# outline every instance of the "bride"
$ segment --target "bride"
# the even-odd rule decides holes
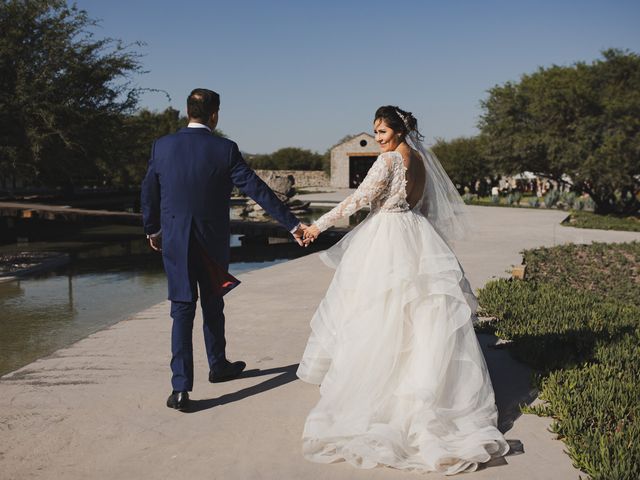
[[[325,463],[344,460],[363,469],[380,465],[426,472],[437,471],[449,474],[475,470],[479,464],[507,453],[509,446],[496,427],[497,413],[491,381],[472,323],[477,303],[461,267],[448,242],[465,233],[464,203],[438,161],[423,145],[414,115],[393,106],[382,106],[375,112],[374,133],[382,152],[357,190],[306,230],[305,242],[311,242],[339,220],[370,204],[371,211],[366,220],[320,257],[337,271],[311,322],[312,331],[296,375],[306,382],[320,385],[320,400],[307,417],[303,435],[303,453],[308,460]]]

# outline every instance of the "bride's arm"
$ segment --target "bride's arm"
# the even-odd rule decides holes
[[[380,155],[367,174],[365,178],[355,192],[350,195],[338,205],[315,221],[313,225],[317,227],[320,233],[324,231],[335,224],[339,219],[351,215],[373,201],[383,192],[387,185],[390,173],[390,165],[384,157]]]

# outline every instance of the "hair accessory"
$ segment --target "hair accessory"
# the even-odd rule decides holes
[[[409,130],[409,128],[406,117],[397,109],[394,109],[397,115],[400,117],[404,124],[406,129]]]

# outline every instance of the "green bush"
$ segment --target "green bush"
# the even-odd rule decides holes
[[[470,193],[465,193],[462,197],[465,204],[470,204],[474,201],[473,200],[478,196]]]
[[[278,150],[270,154],[265,154],[255,155],[248,157],[247,161],[251,167],[255,169],[276,170],[323,170],[329,164],[329,160],[328,156],[312,152],[308,150],[295,147],[287,147]]]
[[[640,308],[605,299],[593,293],[547,283],[509,281],[503,279],[488,283],[480,292],[480,301],[483,315],[499,318],[495,326],[496,336],[513,341],[513,355],[543,372],[578,364],[594,359],[596,347],[603,341],[607,343],[634,328],[635,323],[640,321]]]
[[[560,195],[559,191],[554,189],[555,190],[551,190],[545,194],[544,199],[544,203],[546,208],[553,208],[557,204],[560,199]]]
[[[595,480],[620,480],[640,478],[640,423],[638,419],[640,397],[636,378],[630,371],[619,371],[610,365],[593,363],[577,369],[559,370],[550,374],[543,382],[543,398],[551,407],[547,412],[544,407],[532,409],[535,414],[552,415],[555,419],[552,429],[565,443],[569,454],[580,468],[586,472]]]
[[[608,215],[603,215],[590,212],[580,211],[572,211],[568,221],[563,223],[563,225],[581,228],[628,231],[640,231],[640,215],[631,216],[610,214]]]
[[[549,283],[559,287],[568,286],[577,291],[588,290],[610,299],[640,306],[640,242],[609,244],[595,242],[589,245],[568,244],[550,248],[541,248],[523,251],[523,258],[526,265],[527,278],[532,281]]]
[[[566,443],[568,452],[575,463],[593,479],[635,479],[640,478],[640,367],[640,242],[627,244],[568,245],[525,251],[524,256],[527,266],[527,281],[497,280],[489,283],[478,293],[482,314],[497,318],[492,324],[497,336],[513,341],[508,345],[514,356],[538,370],[541,377],[540,397],[545,403],[527,410],[554,418],[552,429]]]
[[[522,194],[521,192],[516,190],[513,194],[514,201],[516,204],[518,206],[522,198]]]
[[[576,199],[576,193],[574,192],[562,192],[560,196],[560,201],[565,207],[572,208]]]

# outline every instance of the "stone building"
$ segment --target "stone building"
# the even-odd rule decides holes
[[[372,136],[363,132],[341,143],[334,146],[331,150],[331,186],[337,188],[356,188],[362,181],[370,168],[380,153],[379,147]]]

